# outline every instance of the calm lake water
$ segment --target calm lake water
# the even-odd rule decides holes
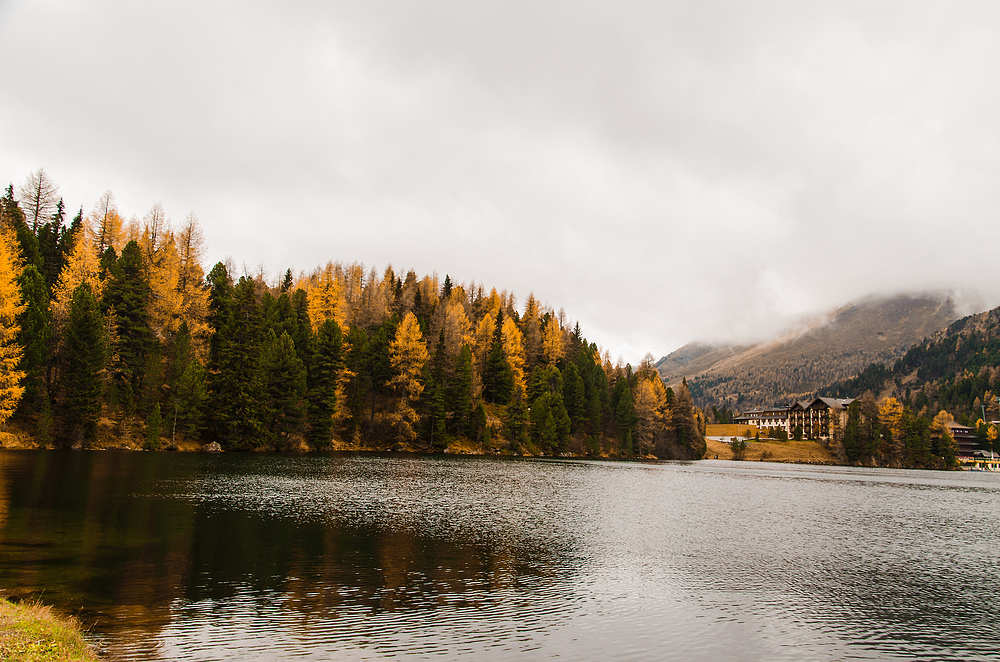
[[[356,454],[289,456],[95,452],[0,452],[0,591],[11,596],[35,596],[80,616],[107,651],[124,660],[356,660],[401,657],[447,659],[690,660],[997,659],[1000,654],[1000,474],[946,473],[719,462],[653,464]]]

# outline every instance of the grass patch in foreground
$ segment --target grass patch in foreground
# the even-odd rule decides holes
[[[55,614],[50,607],[34,603],[16,603],[0,598],[0,660],[15,662],[90,662],[98,660],[97,656],[84,640],[76,620]]]

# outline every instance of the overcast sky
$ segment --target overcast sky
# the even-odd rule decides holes
[[[658,357],[691,340],[726,340],[772,331],[800,314],[824,310],[872,293],[944,287],[981,290],[991,303],[1000,297],[997,254],[1000,235],[1000,2],[588,2],[323,0],[154,2],[74,0],[0,0],[0,179],[17,184],[40,166],[58,183],[69,208],[90,210],[104,190],[113,190],[123,215],[143,214],[159,201],[176,223],[193,210],[204,225],[212,262],[227,256],[277,274],[337,260],[441,275],[511,290],[522,303],[529,292],[579,323],[587,337],[636,364],[647,350]]]

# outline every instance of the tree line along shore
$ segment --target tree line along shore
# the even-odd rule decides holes
[[[704,456],[703,416],[693,405],[685,383],[672,390],[659,379],[649,355],[638,368],[615,363],[566,318],[529,295],[522,308],[510,292],[407,272],[366,270],[361,264],[330,262],[307,272],[286,271],[276,283],[223,261],[204,271],[205,241],[196,215],[173,224],[159,204],[141,217],[124,218],[109,191],[86,214],[81,206],[70,221],[57,187],[41,168],[0,196],[0,354],[4,369],[0,389],[0,419],[13,437],[50,447],[141,447],[151,449],[217,442],[224,450],[285,450],[347,448],[414,450],[462,449],[468,452],[619,457],[697,458]]]

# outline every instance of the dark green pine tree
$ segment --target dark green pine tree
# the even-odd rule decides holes
[[[267,441],[263,428],[264,417],[261,394],[263,389],[261,362],[261,323],[259,306],[257,302],[254,281],[242,276],[239,282],[232,290],[231,313],[228,320],[216,329],[210,347],[217,354],[210,378],[210,406],[213,418],[213,427],[221,443],[232,449],[245,449],[262,446]]]
[[[289,292],[293,284],[293,281],[291,269],[287,269],[284,275],[281,283],[279,287],[279,293],[283,294]]]
[[[706,442],[696,421],[693,402],[685,379],[682,379],[682,383],[675,393],[670,407],[671,415],[671,423],[678,448],[686,455],[683,459],[701,459],[707,450]]]
[[[41,272],[44,268],[41,254],[39,250],[39,243],[37,238],[30,228],[25,223],[17,223],[14,227],[22,259],[25,265],[33,265]]]
[[[931,451],[932,443],[930,429],[930,421],[920,416],[915,416],[908,410],[904,410],[901,426],[904,439],[904,444],[908,465],[917,468],[933,468],[934,464]]]
[[[551,419],[553,427],[553,433],[552,440],[553,444],[555,440],[554,419],[551,414],[551,396],[547,393],[542,393],[531,402],[531,406],[529,412],[529,437],[543,452],[551,450],[550,449],[544,438],[547,422]]]
[[[337,384],[343,361],[342,352],[342,332],[334,320],[328,319],[320,328],[314,339],[312,360],[308,370],[308,399],[309,439],[317,448],[328,448],[333,436],[333,419],[337,406]]]
[[[265,429],[286,445],[290,435],[301,432],[304,418],[306,387],[306,368],[295,352],[294,343],[290,335],[284,330],[280,336],[276,336],[274,330],[269,330],[263,348],[263,364],[265,409],[268,419]]]
[[[616,380],[614,398],[616,403],[615,412],[615,418],[619,437],[622,447],[626,449],[625,456],[631,456],[631,441],[634,435],[636,419],[632,394],[626,377],[620,377]]]
[[[552,397],[551,409],[550,409],[555,427],[555,446],[554,451],[565,452],[568,446],[568,442],[571,432],[571,420],[564,404],[563,399],[560,395],[556,394]]]
[[[563,399],[565,407],[571,418],[573,431],[582,430],[586,425],[588,405],[584,381],[575,363],[570,362],[562,374],[563,388]]]
[[[146,417],[145,424],[145,448],[152,450],[159,449],[161,444],[160,440],[163,426],[163,422],[160,403],[156,402],[150,414]]]
[[[525,444],[528,440],[528,409],[523,400],[517,397],[508,405],[504,425],[507,438],[511,441],[513,446],[511,450],[516,452],[519,450],[518,446]],[[484,444],[488,443],[484,438]]]
[[[514,386],[512,373],[503,352],[502,327],[502,311],[498,311],[490,349],[484,366],[482,379],[483,387],[483,396],[486,402],[504,405],[510,401]]]
[[[488,450],[486,442],[486,436],[488,429],[488,420],[486,411],[483,402],[480,400],[473,409],[466,430],[469,437],[478,443],[482,444],[484,453]]]
[[[204,369],[192,349],[190,332],[185,320],[181,325],[173,340],[171,351],[168,357],[167,382],[169,397],[166,421],[172,442],[176,441],[177,432],[187,438],[198,438],[203,430],[207,395]]]
[[[18,223],[25,223],[25,217],[15,197],[12,184],[8,184],[3,196],[0,196],[0,227],[13,227]]]
[[[473,413],[473,374],[472,351],[468,344],[463,344],[462,348],[456,361],[455,372],[457,376],[450,382],[448,400],[450,404],[450,408],[454,413],[452,420],[452,433],[459,435],[472,435],[470,428],[470,418]]]
[[[843,444],[847,462],[853,464],[860,460],[862,451],[860,402],[856,400],[848,407],[848,419],[844,431]]]
[[[292,299],[290,293],[282,292],[276,300],[267,292],[264,297],[264,301],[269,301],[269,305],[261,305],[264,312],[266,328],[273,331],[279,339],[282,333],[287,333],[294,342],[299,332],[299,322],[297,313],[292,304]]]
[[[447,359],[445,351],[445,342],[444,331],[441,330],[430,365],[430,373],[424,393],[427,405],[427,422],[430,441],[432,450],[441,450],[447,447],[448,438],[447,431],[447,420],[446,397],[448,385],[447,374]]]
[[[56,212],[50,221],[40,226],[37,235],[39,251],[41,255],[42,271],[50,297],[60,274],[65,264],[67,256],[72,247],[72,238],[64,224],[64,210],[61,198]]]
[[[18,319],[19,326],[18,343],[23,349],[21,368],[26,374],[24,381],[25,393],[18,408],[24,412],[33,411],[48,399],[47,379],[48,375],[47,367],[52,356],[51,341],[52,316],[49,306],[49,295],[44,278],[34,265],[27,265],[18,278],[18,284],[26,307]]]
[[[66,426],[72,443],[91,440],[95,437],[98,418],[101,410],[102,382],[102,372],[105,368],[106,354],[106,344],[102,314],[89,284],[84,282],[73,291],[64,339],[65,347],[65,362],[62,379],[66,395]]]
[[[591,435],[600,438],[604,436],[605,430],[605,424],[611,420],[611,413],[609,409],[610,399],[607,376],[602,367],[595,364],[592,369],[591,376],[593,383],[593,389],[590,394],[588,406],[588,428]]]
[[[219,369],[220,357],[222,346],[229,338],[232,332],[233,321],[233,292],[232,281],[224,264],[220,262],[215,265],[205,278],[209,288],[209,309],[208,322],[212,330],[209,342],[209,358],[210,390],[215,390],[214,381]]]
[[[115,398],[126,417],[134,414],[141,395],[153,342],[153,336],[149,324],[147,309],[150,291],[140,247],[135,241],[130,241],[124,248],[104,292],[103,303],[105,308],[113,312],[116,332],[115,359],[112,371]]]
[[[344,388],[345,405],[349,414],[346,421],[346,431],[350,437],[360,431],[364,416],[364,409],[371,387],[371,377],[365,361],[369,338],[367,332],[362,328],[352,324],[348,332],[347,341],[348,350],[345,359],[346,370],[351,374]]]
[[[292,308],[295,314],[296,326],[294,332],[290,332],[294,343],[297,354],[304,365],[308,366],[312,357],[312,328],[308,310],[308,300],[306,292],[299,287],[291,297]]]
[[[115,277],[118,266],[118,255],[113,246],[108,246],[99,257],[99,267],[98,274],[100,279],[105,280],[110,279]]]

